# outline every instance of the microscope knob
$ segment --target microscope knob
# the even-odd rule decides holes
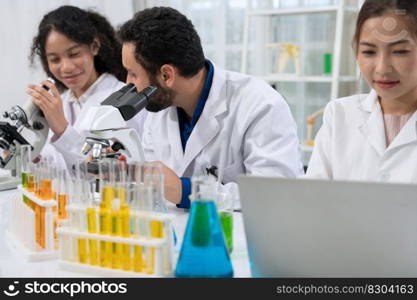
[[[115,142],[111,147],[113,151],[118,152],[120,149],[125,150],[124,146],[120,143],[119,142]]]
[[[36,130],[41,130],[45,127],[44,126],[41,122],[37,121],[36,120],[33,124],[33,128]]]

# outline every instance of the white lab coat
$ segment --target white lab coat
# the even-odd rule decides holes
[[[375,90],[369,94],[352,96],[335,100],[329,103],[324,111],[323,124],[315,139],[315,145],[309,165],[306,177],[342,180],[352,180],[398,182],[417,182],[417,112],[414,113],[388,147],[386,147],[386,141],[382,110]]]
[[[224,176],[222,182],[226,184],[236,182],[237,175],[244,174],[290,177],[299,176],[302,172],[296,126],[288,106],[282,96],[267,84],[259,79],[245,75],[227,71],[214,67],[214,74],[211,88],[203,111],[189,138],[184,153],[181,142],[177,111],[177,107],[170,107],[157,113],[148,113],[144,128],[143,144],[146,160],[160,160],[169,167],[180,177],[189,177],[206,174],[206,168],[210,166],[221,168],[220,163],[221,150],[225,150]]]
[[[82,112],[92,106],[99,106],[102,101],[112,93],[120,89],[125,83],[121,82],[114,76],[104,72],[96,81],[84,94],[86,97],[85,103],[83,103],[82,110],[77,115],[73,115],[69,100],[71,96],[70,91],[66,90],[61,96],[63,103],[64,114],[69,124],[63,134],[55,141],[50,140],[54,134],[50,131],[48,140],[44,148],[41,153],[42,157],[50,157],[58,167],[70,170],[74,163],[85,158],[81,154],[81,149],[85,141],[85,134],[81,134],[80,121],[79,116]],[[146,110],[142,110],[133,118],[127,122],[128,126],[136,130],[141,138],[146,114]],[[74,117],[75,123],[71,125]]]

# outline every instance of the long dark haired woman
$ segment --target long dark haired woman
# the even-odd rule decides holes
[[[37,35],[34,37],[30,57],[32,64],[38,56],[47,75],[55,80],[55,85],[46,80],[39,85],[29,85],[28,94],[32,97],[32,101],[43,111],[51,129],[50,142],[40,154],[44,156],[53,156],[57,163],[68,167],[81,158],[80,150],[84,141],[84,137],[80,132],[78,115],[89,106],[97,105],[113,92],[121,88],[126,77],[126,72],[123,67],[121,57],[121,44],[117,39],[114,29],[104,17],[97,13],[70,6],[61,6],[45,15],[40,23]],[[129,122],[129,126],[135,128],[141,135],[145,112],[141,113]],[[49,92],[41,86],[45,85],[51,88]]]

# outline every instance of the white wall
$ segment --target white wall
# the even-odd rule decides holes
[[[44,14],[62,5],[71,5],[78,6],[82,8],[92,8],[106,16],[113,25],[116,26],[121,24],[132,17],[133,13],[133,9],[132,0],[19,0],[1,0],[0,20],[0,115],[5,110],[16,104],[22,104],[29,98],[25,95],[27,83],[37,83],[46,78],[39,63],[35,69],[29,68],[29,63],[28,56],[30,52],[31,41],[36,33],[38,25]]]

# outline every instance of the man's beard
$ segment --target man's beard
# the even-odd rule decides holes
[[[157,87],[157,90],[154,96],[150,98],[150,100],[146,106],[146,110],[150,111],[151,112],[158,112],[162,110],[171,106],[173,102],[173,99],[175,95],[174,91],[170,90],[171,89],[164,88],[154,80],[151,84]]]

